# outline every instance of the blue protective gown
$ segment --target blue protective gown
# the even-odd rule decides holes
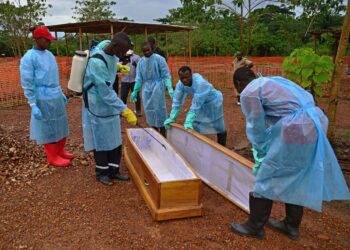
[[[137,73],[135,81],[143,83],[142,88],[142,100],[146,117],[146,121],[148,125],[159,128],[164,126],[164,122],[167,117],[167,112],[165,96],[165,88],[166,90],[165,81],[167,79],[171,79],[170,72],[167,63],[163,57],[156,54],[152,54],[149,58],[145,57],[141,58],[137,65]]]
[[[63,138],[68,136],[68,124],[63,93],[59,84],[59,78],[58,67],[55,58],[51,52],[47,50],[42,51],[34,48],[27,51],[21,60],[20,65],[21,82],[24,93],[30,104],[35,103],[42,113],[42,119],[40,120],[36,119],[32,113],[30,124],[30,139],[35,140],[37,144],[44,144],[56,142]]]
[[[194,130],[202,134],[214,134],[221,133],[225,131],[223,108],[222,104],[223,102],[223,97],[221,92],[217,90],[205,79],[200,75],[200,74],[196,73],[192,75],[192,86],[190,87],[186,86],[180,81],[177,83],[172,102],[172,109],[176,109],[180,110],[184,102],[187,95],[192,96],[192,104],[189,111],[194,112],[196,115],[195,121],[193,122],[193,126]]]
[[[85,88],[94,82],[94,86],[88,91],[88,99],[90,112],[86,109],[83,101],[82,119],[83,127],[84,147],[86,151],[94,150],[99,151],[107,151],[115,149],[122,144],[120,120],[119,114],[126,109],[126,105],[118,97],[116,93],[113,89],[113,85],[117,72],[116,64],[118,63],[118,58],[114,56],[108,55],[97,45],[91,52],[91,55],[98,53],[102,55],[107,62],[108,66],[100,59],[96,58],[90,58],[88,64],[85,75],[83,87]],[[96,117],[98,116],[109,116],[107,117]]]
[[[318,211],[322,210],[322,201],[350,199],[349,191],[333,150],[326,136],[328,120],[322,111],[315,105],[312,95],[293,82],[281,77],[261,77],[251,82],[241,94],[241,103],[243,112],[246,117],[246,131],[249,139],[260,155],[265,157],[257,174],[253,192],[269,199],[304,206]],[[268,129],[265,124],[270,125]]]

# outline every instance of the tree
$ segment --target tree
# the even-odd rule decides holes
[[[244,24],[243,26],[244,19],[247,19],[248,33],[248,37],[246,53],[250,55],[251,49],[252,37],[254,22],[255,22],[254,17],[252,13],[255,9],[258,9],[267,4],[272,3],[276,3],[280,4],[281,0],[229,0],[231,1],[223,0],[214,0],[215,4],[220,8],[224,8],[240,16],[240,31],[241,51],[244,47],[243,43],[244,39]],[[239,14],[237,11],[237,6],[239,9]]]
[[[116,1],[104,0],[77,0],[74,8],[72,8],[74,15],[72,18],[80,22],[89,21],[94,21],[98,20],[111,19],[116,17],[116,15],[111,9],[115,4],[116,6]]]
[[[257,9],[252,12],[254,16],[254,25],[252,31],[252,38],[251,55],[263,56],[288,55],[297,47],[302,47],[303,44],[300,38],[304,34],[302,31],[305,26],[305,22],[301,22],[295,18],[295,14],[287,6],[267,5],[265,8]]]
[[[329,120],[329,125],[328,136],[333,139],[335,132],[336,115],[337,107],[337,99],[339,91],[340,83],[341,83],[342,65],[343,58],[345,54],[348,43],[350,30],[350,1],[348,1],[347,6],[346,13],[344,21],[341,35],[336,56],[335,61],[335,68],[334,73],[332,78],[332,82],[330,90],[330,95],[328,101],[328,108],[327,112]]]
[[[0,22],[0,27],[8,36],[9,44],[15,56],[21,56],[22,54],[27,48],[28,37],[30,32],[30,28],[40,24],[42,21],[42,17],[46,15],[47,11],[47,8],[51,8],[52,6],[46,4],[46,0],[27,0],[27,5],[22,5],[20,1],[19,0],[13,1],[0,2],[0,18],[3,22]]]
[[[314,23],[318,18],[318,22],[323,23],[322,29],[326,29],[335,25],[333,18],[339,16],[339,14],[346,10],[343,4],[344,0],[288,0],[283,1],[290,4],[296,8],[302,8],[303,11],[300,18],[306,18],[309,24],[305,32],[305,37],[309,31]],[[339,19],[338,22],[339,24]]]

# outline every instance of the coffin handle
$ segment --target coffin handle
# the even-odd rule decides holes
[[[144,184],[145,186],[149,186],[149,184],[147,180],[145,178],[144,180]]]

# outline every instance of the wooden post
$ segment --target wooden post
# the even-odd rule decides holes
[[[168,44],[168,34],[166,30],[165,32],[165,39],[166,53],[167,59],[169,57]]]
[[[88,49],[89,47],[89,37],[88,33],[85,33],[85,36]]]
[[[68,56],[68,45],[67,38],[67,34],[66,31],[64,36],[65,38],[65,44],[66,56]]]
[[[113,39],[114,33],[114,28],[112,23],[111,25],[111,39]]]
[[[148,39],[147,26],[145,26],[145,40],[147,40]]]
[[[57,31],[55,31],[56,43],[56,56],[59,56],[59,51],[58,42]]]
[[[191,48],[192,50],[192,42],[191,35],[191,31],[188,31],[188,49],[189,59],[191,62],[191,56],[192,52]]]
[[[80,26],[79,28],[79,38],[80,46],[80,50],[84,50],[82,48],[82,30]]]

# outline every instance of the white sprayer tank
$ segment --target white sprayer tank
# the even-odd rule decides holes
[[[89,56],[89,52],[90,51],[86,50],[84,51],[75,51],[75,55],[73,56],[71,69],[69,82],[68,83],[68,89],[78,93],[82,93],[83,79],[87,62]]]

